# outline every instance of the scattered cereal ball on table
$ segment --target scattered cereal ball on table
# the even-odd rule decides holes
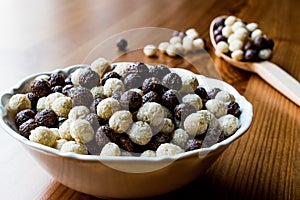
[[[117,42],[117,46],[120,51],[126,51],[127,49],[128,44],[127,40],[123,39],[125,38],[120,38]]]
[[[58,117],[54,111],[49,109],[44,109],[40,111],[35,115],[35,120],[38,124],[40,126],[45,126],[50,128],[53,127],[58,127]]]
[[[122,110],[114,113],[113,114],[110,118],[109,121],[109,126],[117,133],[121,133],[126,132],[133,122],[132,118],[132,114],[128,111],[124,110]]]
[[[174,132],[172,140],[172,143],[181,147],[181,148],[185,148],[185,146],[188,140],[189,136],[189,135],[185,130],[178,128],[180,129],[176,129]]]
[[[68,140],[72,140],[72,137],[70,131],[70,125],[72,121],[71,119],[68,119],[64,121],[59,127],[59,132],[60,138]]]
[[[120,109],[120,107],[119,103],[116,99],[109,97],[110,98],[103,99],[97,106],[97,115],[101,118],[105,120],[109,120],[109,119],[112,115],[112,114]]]
[[[178,51],[175,45],[171,44],[169,44],[166,50],[167,55],[171,57],[174,57],[178,55]]]
[[[119,146],[117,144],[110,142],[108,143],[103,147],[101,151],[100,156],[120,156],[121,154],[121,152]]]
[[[29,138],[30,141],[45,145],[51,147],[53,147],[56,143],[56,139],[57,139],[55,134],[48,128],[44,126],[40,126],[32,130],[30,135]]]
[[[144,151],[143,153],[141,153],[140,157],[156,157],[156,152],[152,150],[148,150]]]
[[[229,136],[236,132],[237,128],[238,130],[239,125],[238,118],[230,114],[226,114],[228,115],[225,115],[219,118],[218,120],[220,124],[221,129],[224,131],[224,135],[227,136]]]
[[[15,118],[15,122],[17,126],[18,127],[25,122],[30,119],[34,119],[35,114],[36,114],[33,110],[29,109],[26,109],[22,110],[16,114]]]
[[[111,78],[107,80],[104,85],[104,95],[108,97],[111,97],[113,94],[114,93],[118,91],[122,91],[121,92],[125,91],[125,87],[123,83],[120,79],[115,78]]]
[[[69,111],[68,118],[71,120],[84,119],[90,112],[90,110],[85,106],[76,106],[74,107]]]
[[[88,154],[88,150],[86,146],[82,144],[75,141],[67,141],[69,142],[65,142],[62,146],[60,150],[62,152],[71,152],[79,154],[87,155]]]
[[[91,69],[96,72],[99,76],[100,78],[103,77],[103,76],[106,72],[111,70],[111,67],[109,61],[108,61],[104,58],[99,58],[95,60],[91,63]]]
[[[78,119],[76,120],[71,122],[70,125],[70,133],[73,139],[74,137],[75,141],[82,143],[86,143],[92,141],[94,137],[94,130],[90,123],[87,120],[83,119]]]
[[[208,111],[209,111],[213,114],[218,118],[227,114],[227,105],[222,101],[215,99],[210,99],[212,100],[208,100],[205,105]]]
[[[161,105],[155,102],[147,102],[140,107],[137,114],[137,119],[146,122],[150,124],[150,125],[157,126],[163,121],[164,117],[164,110]]]
[[[198,135],[204,134],[208,127],[208,124],[206,120],[203,115],[202,115],[198,113],[193,113],[188,116],[187,117],[184,122],[184,128],[187,132],[188,134],[193,136]]]
[[[80,74],[78,83],[83,87],[90,89],[94,87],[94,86],[98,86],[98,85],[100,81],[100,77],[97,72],[94,71],[90,69],[89,69],[87,70],[86,70]]]
[[[29,139],[29,135],[31,134],[31,130],[36,129],[34,128],[38,127],[38,125],[35,121],[34,119],[28,119],[28,120],[21,124],[18,129],[20,135],[24,136],[25,138]]]
[[[26,109],[31,109],[31,102],[26,94],[14,94],[9,100],[7,108],[10,112],[14,114],[14,115],[20,111]]]
[[[143,50],[144,54],[149,57],[155,56],[157,52],[157,50],[156,46],[155,46],[151,44],[147,45],[143,48]]]
[[[156,153],[157,157],[162,156],[173,156],[184,152],[184,150],[180,147],[174,144],[169,143],[166,143],[162,144],[157,148]]]
[[[161,42],[158,47],[159,51],[162,53],[166,53],[166,51],[169,45],[169,42]]]
[[[138,122],[134,122],[127,132],[128,135],[131,140],[135,143],[139,145],[146,145],[151,139],[152,135],[152,131],[150,126],[148,123],[141,121],[136,121]]]

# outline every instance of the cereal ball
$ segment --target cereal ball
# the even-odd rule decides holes
[[[198,38],[194,40],[193,41],[193,49],[196,50],[200,50],[205,48],[205,42],[202,38]]]
[[[50,74],[49,80],[48,80],[51,87],[60,86],[64,86],[65,84],[65,76],[61,73],[56,73],[58,72]]]
[[[190,151],[194,150],[199,149],[202,147],[203,140],[194,138],[195,139],[189,140],[188,141],[186,145],[185,150],[186,151]]]
[[[36,129],[34,128],[38,127],[38,124],[33,120],[35,119],[28,119],[28,120],[21,124],[18,129],[20,135],[24,136],[25,138],[29,139],[29,135],[31,134],[31,130]]]
[[[70,133],[70,125],[72,121],[71,119],[68,119],[64,121],[59,127],[59,132],[60,138],[68,140],[72,140],[72,137]]]
[[[247,39],[249,35],[249,33],[246,28],[238,28],[234,33],[234,34],[237,40],[238,39],[239,39],[243,41]]]
[[[166,75],[172,72],[170,70],[167,66],[161,65],[156,65],[154,66],[150,66],[149,71],[149,72],[151,75],[152,76],[160,79],[160,80]]]
[[[218,92],[215,97],[215,99],[225,102],[225,103],[235,101],[235,97],[227,91],[223,90],[223,91]]]
[[[225,25],[230,26],[234,24],[237,20],[238,19],[234,16],[230,16],[226,17],[226,18],[224,22]]]
[[[81,85],[83,87],[90,89],[94,87],[99,85],[100,79],[100,77],[97,72],[94,71],[89,69],[90,70],[86,70],[80,74],[79,79],[79,85]]]
[[[157,157],[162,156],[173,156],[184,152],[184,151],[181,147],[174,144],[169,143],[166,143],[162,144],[157,148],[156,153]]]
[[[106,72],[110,70],[110,65],[108,61],[104,58],[99,58],[95,60],[91,63],[91,69],[96,72],[99,76],[100,77],[102,77]]]
[[[153,91],[151,91],[142,96],[142,103],[150,102],[154,102],[159,103],[161,102],[161,98],[160,95],[159,95],[155,92]]]
[[[114,113],[120,109],[120,107],[119,103],[116,99],[112,98],[108,98],[104,99],[100,102],[99,103],[97,107],[97,115],[101,118],[105,120],[108,120],[112,115]]]
[[[202,102],[202,106],[199,110],[201,109],[210,98],[205,88],[201,86],[198,86],[196,90],[193,92],[196,94],[201,98]]]
[[[44,126],[40,126],[32,130],[30,135],[29,138],[30,141],[45,145],[51,147],[53,147],[56,143],[56,135],[48,128]]]
[[[108,143],[103,147],[101,151],[100,156],[120,156],[121,154],[121,153],[120,149],[117,144],[110,142]]]
[[[104,95],[108,97],[111,97],[113,93],[114,93],[118,91],[119,91],[123,92],[125,89],[125,87],[122,81],[116,78],[111,78],[106,81],[103,90],[104,88]]]
[[[66,85],[62,88],[62,92],[61,93],[67,96],[69,96],[69,93],[70,89],[74,87],[74,85],[72,84],[68,84]]]
[[[232,25],[231,27],[234,32],[235,32],[239,29],[241,28],[245,28],[245,24],[241,21],[237,21],[233,24]]]
[[[152,135],[152,131],[150,126],[148,123],[141,121],[136,121],[138,122],[134,122],[127,132],[128,135],[131,140],[135,143],[139,145],[146,145],[151,139]]]
[[[69,141],[65,143],[64,143],[61,148],[61,152],[71,152],[79,154],[87,155],[88,154],[88,150],[86,146],[82,144],[75,141]]]
[[[174,115],[177,120],[184,121],[188,115],[189,116],[192,113],[196,112],[196,108],[192,105],[187,103],[181,103],[177,105],[174,109]]]
[[[9,100],[7,108],[11,113],[15,114],[22,110],[27,109],[31,109],[31,102],[26,94],[14,94]]]
[[[176,90],[172,89],[167,90],[163,95],[162,98],[162,105],[166,106],[168,108],[173,110],[176,106],[177,105],[182,101],[182,97],[180,93]]]
[[[225,41],[221,41],[219,42],[218,42],[216,47],[219,52],[224,53],[228,53],[229,51],[229,46]]]
[[[270,49],[263,49],[258,52],[258,57],[263,60],[266,60],[270,58],[272,54],[272,50]]]
[[[156,133],[158,134],[153,135],[151,139],[148,143],[147,145],[147,149],[149,149],[155,151],[156,151],[159,146],[164,143],[169,143],[171,141],[172,137],[172,135],[170,134],[163,133],[161,132]]]
[[[35,115],[35,121],[37,122],[39,126],[45,126],[50,128],[53,127],[57,127],[58,125],[58,117],[54,111],[49,109],[44,109],[40,111]]]
[[[208,124],[206,120],[203,115],[202,115],[198,113],[193,113],[188,116],[187,117],[184,122],[184,128],[187,132],[188,134],[193,136],[198,135],[204,134],[208,127]]]
[[[238,118],[239,118],[239,117],[241,113],[240,107],[238,103],[236,102],[230,102],[228,105],[227,114],[231,114]]]
[[[161,82],[158,78],[154,77],[149,77],[151,78],[148,78],[143,81],[142,88],[143,93],[145,94],[151,91],[153,91],[157,93],[158,94],[162,94],[164,90],[164,88]]]
[[[93,113],[88,114],[85,118],[85,120],[86,120],[90,123],[94,130],[95,131],[97,131],[98,127],[99,129],[100,124],[98,118],[99,118],[97,114]]]
[[[251,22],[253,23],[248,23],[246,26],[247,30],[251,32],[252,32],[256,29],[258,28],[258,24],[256,23]]]
[[[50,76],[45,74],[41,74],[43,75],[38,75],[37,78],[36,76],[34,80],[43,80],[48,81]]]
[[[182,45],[186,53],[187,52],[192,51],[193,49],[193,39],[187,36],[185,36],[182,41]]]
[[[87,107],[83,106],[76,106],[74,107],[69,111],[68,118],[71,120],[84,119],[90,112],[90,111]]]
[[[208,91],[210,92],[207,93],[210,99],[214,99],[217,93],[221,91],[223,91],[219,88],[214,88]]]
[[[166,50],[167,55],[173,57],[177,56],[179,52],[178,51],[175,45],[171,44],[169,44]]]
[[[93,113],[97,113],[97,105],[98,105],[101,100],[102,102],[102,98],[98,97],[100,98],[95,98],[90,107],[90,111]]]
[[[61,86],[55,86],[51,88],[51,92],[54,93],[58,92],[61,93],[62,93],[63,87]]]
[[[16,114],[15,119],[16,126],[18,127],[25,122],[30,119],[33,119],[35,115],[35,112],[33,110],[29,109],[25,109],[23,110],[22,110]]]
[[[108,125],[104,125],[99,127],[95,134],[95,140],[98,146],[101,148],[106,144],[111,141],[112,142],[116,142],[118,140],[116,136],[119,136],[119,134],[115,134],[112,128],[111,129]]]
[[[156,55],[157,51],[157,49],[155,45],[149,44],[150,45],[146,45],[143,49],[144,54],[149,57],[154,56]]]
[[[169,109],[167,107],[163,106],[164,112],[164,117],[166,118],[173,119],[173,112]]]
[[[184,148],[188,140],[189,136],[189,134],[184,130],[180,128],[178,130],[177,128],[174,132],[172,140],[172,143],[181,147],[182,148]]]
[[[71,75],[71,82],[75,85],[79,85],[79,78],[81,74],[88,70],[88,68],[79,68],[75,70]]]
[[[120,38],[117,43],[117,48],[118,46],[119,51],[126,51],[128,43],[127,40],[123,39],[125,38]]]
[[[101,151],[102,147],[100,149],[95,140],[95,139],[89,142],[84,144],[87,148],[88,150],[88,154],[91,155],[99,155]]]
[[[211,128],[215,128],[219,127],[219,123],[217,119],[210,111],[206,110],[201,110],[196,112],[199,113],[201,115],[203,115],[206,120],[208,124],[208,127]]]
[[[141,157],[156,157],[156,152],[151,150],[147,150],[143,152],[140,156]]]
[[[234,116],[230,114],[226,114],[228,115],[225,115],[219,118],[218,120],[220,124],[221,129],[224,131],[224,135],[227,136],[229,136],[236,132],[237,128],[238,130],[239,125],[238,122],[239,124],[238,118],[237,118]]]
[[[42,96],[47,96],[51,91],[51,87],[48,81],[42,80],[34,80],[31,84],[31,90],[34,95],[39,98],[44,97]]]
[[[242,41],[238,39],[234,39],[229,45],[229,50],[231,51],[242,50],[243,46],[243,42]]]
[[[39,98],[36,106],[36,110],[39,111],[40,111],[46,108],[45,101],[46,101],[46,97],[41,97],[43,98]]]
[[[57,92],[56,93],[52,93],[47,96],[46,95],[45,104],[45,108],[48,109],[52,109],[52,105],[55,100],[61,97],[65,97],[66,96],[61,93]]]
[[[260,37],[263,36],[263,33],[261,29],[255,29],[251,34],[251,39],[253,39],[253,41],[256,37]]]
[[[208,111],[209,111],[213,114],[218,118],[222,116],[227,114],[227,105],[222,101],[215,99],[210,99],[212,100],[208,100],[205,105]]]
[[[121,76],[121,77],[125,77],[126,75],[127,69],[130,65],[130,63],[118,63],[113,70],[115,72]]]
[[[117,143],[119,147],[120,148],[128,152],[135,152],[135,143],[132,142],[132,141],[126,133],[122,133],[124,134],[119,134],[119,136],[117,142]]]
[[[133,122],[132,118],[132,114],[128,111],[124,110],[122,110],[114,113],[109,120],[109,126],[117,133],[121,133],[126,132],[126,130],[130,127]]]
[[[102,86],[104,86],[106,81],[111,78],[114,78],[121,79],[121,77],[117,72],[111,71],[109,72],[108,72],[105,74],[104,75],[101,81]]]
[[[222,35],[227,38],[233,33],[233,32],[230,26],[225,26],[222,30]]]
[[[130,111],[130,112],[134,112],[138,110],[142,105],[142,96],[137,93],[138,92],[131,91],[127,91],[123,93],[120,98],[120,101],[119,101],[122,108],[123,108]]]
[[[26,94],[29,99],[31,103],[31,106],[32,110],[36,110],[37,103],[39,99],[38,97],[34,96],[35,95],[31,92],[30,92]]]
[[[84,106],[89,107],[93,101],[94,99],[92,93],[86,88],[79,86],[75,86],[77,87],[72,87],[68,92],[68,96],[72,98],[74,107],[75,106],[84,105]]]
[[[56,142],[55,146],[54,147],[55,149],[60,150],[61,150],[61,149],[64,143],[65,144],[67,141],[68,143],[68,140],[62,139],[58,139]]]
[[[164,117],[164,110],[161,105],[155,102],[147,102],[138,110],[137,117],[138,120],[146,122],[153,126],[157,126],[163,121]]]
[[[72,109],[73,103],[72,99],[69,97],[62,97],[57,99],[53,102],[52,106],[52,110],[58,115],[56,116],[62,117],[66,117],[64,118],[68,117],[68,115],[71,109]]]
[[[167,118],[164,118],[163,121],[163,126],[161,130],[162,133],[171,134],[173,131],[175,127],[171,119]]]
[[[203,105],[202,104],[202,99],[196,94],[188,94],[182,97],[182,101],[183,103],[187,103],[195,107],[196,110],[198,110],[202,109]]]
[[[182,83],[182,87],[180,91],[181,92],[189,93],[193,93],[197,88],[199,84],[197,77],[194,75],[185,75],[181,76]]]
[[[181,43],[182,42],[182,38],[178,36],[174,36],[170,38],[169,43],[172,44]]]
[[[136,88],[140,88],[141,87],[144,80],[142,76],[137,73],[131,73],[127,75],[126,75],[124,79],[124,85],[126,89]]]
[[[244,55],[244,54],[243,50],[234,50],[231,54],[232,59],[239,61],[243,59]]]
[[[162,85],[165,87],[169,89],[180,90],[182,87],[182,81],[180,76],[176,73],[169,73],[165,75],[162,80]]]
[[[137,93],[141,96],[145,95],[144,94],[142,90],[137,88],[133,88],[129,89],[129,91],[133,91]]]
[[[220,142],[220,138],[222,137],[223,133],[220,129],[216,128],[209,128],[206,133],[205,137],[202,144],[202,148],[209,147],[219,142]]]
[[[169,42],[161,42],[158,47],[159,51],[162,53],[166,53],[166,49],[168,48],[169,44]]]
[[[70,127],[70,132],[71,136],[75,139],[75,141],[82,143],[85,143],[89,142],[93,140],[95,134],[93,128],[89,122],[87,120],[83,119],[78,119],[76,120],[71,122]]]
[[[94,87],[90,90],[92,94],[94,99],[99,98],[105,98],[104,91],[104,87],[102,86],[98,86]]]

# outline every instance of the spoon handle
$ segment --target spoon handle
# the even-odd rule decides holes
[[[286,72],[280,68],[280,67],[273,63],[268,61],[263,61],[265,62],[257,63],[253,63],[255,72],[262,78],[280,92],[288,98],[299,106],[300,106],[300,83]]]

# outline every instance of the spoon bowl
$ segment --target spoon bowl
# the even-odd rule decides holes
[[[211,42],[215,50],[216,55],[224,60],[233,66],[247,71],[252,72],[257,74],[268,83],[284,95],[298,106],[300,106],[300,85],[298,81],[293,77],[279,67],[275,64],[269,61],[254,62],[250,62],[238,61],[233,59],[229,56],[221,52],[217,48],[217,44],[214,37],[214,26],[217,20],[221,18],[225,18],[228,16],[219,16],[212,20],[209,31],[210,37]]]

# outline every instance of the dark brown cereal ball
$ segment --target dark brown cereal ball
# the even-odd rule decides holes
[[[29,109],[25,109],[23,110],[22,110],[16,114],[15,118],[15,122],[17,126],[18,127],[26,121],[30,119],[33,119],[36,113],[33,110]]]
[[[231,114],[238,118],[239,118],[239,117],[241,113],[240,107],[238,103],[236,102],[230,102],[228,105],[227,114]]]
[[[222,91],[221,90],[220,88],[214,88],[209,91],[207,92],[209,93],[207,93],[210,99],[214,99],[218,92]]]
[[[80,74],[79,79],[79,84],[83,87],[90,89],[94,87],[99,85],[100,80],[100,76],[94,71],[90,69],[89,70],[85,70],[84,72]]]
[[[144,63],[140,62],[136,62],[136,63],[129,65],[126,70],[126,74],[136,73],[143,77],[148,77],[149,75],[149,68]]]
[[[35,121],[34,119],[30,119],[28,120],[19,126],[19,134],[23,136],[28,139],[30,134],[31,130],[36,129],[34,128],[38,127],[38,125]]]
[[[176,73],[170,73],[166,75],[165,75],[162,80],[162,85],[163,85],[167,88],[176,90],[180,90],[182,87],[182,80],[180,76]]]
[[[219,17],[221,18],[217,18],[216,20],[213,29],[214,27],[214,30],[220,26],[224,26],[225,18]]]
[[[142,100],[142,102],[143,104],[147,102],[152,102],[161,103],[161,96],[156,93],[157,92],[151,91],[143,95]]]
[[[204,104],[205,106],[205,104],[209,99],[210,101],[210,98],[205,88],[201,86],[198,86],[194,92],[196,94],[201,98],[203,106]]]
[[[57,92],[62,93],[63,87],[59,85],[55,86],[51,88],[52,93],[53,93]]]
[[[164,88],[161,83],[161,82],[158,78],[154,77],[149,77],[151,78],[148,78],[143,81],[142,88],[143,93],[145,94],[151,91],[153,91],[157,93],[158,94],[162,94],[164,92]]]
[[[112,128],[111,128],[107,125],[103,125],[99,127],[95,134],[95,140],[99,147],[101,148],[110,141],[116,143],[118,138],[118,135],[120,134],[115,133]]]
[[[82,105],[87,107],[91,107],[90,106],[94,99],[92,93],[87,88],[79,86],[74,86],[67,92],[68,96],[72,98],[74,107],[75,106],[79,106]]]
[[[124,79],[123,82],[126,89],[139,88],[141,87],[144,80],[141,75],[140,75],[137,73],[130,73],[132,74],[127,74]]]
[[[50,74],[49,80],[48,80],[51,87],[60,86],[64,86],[65,84],[65,76],[61,73],[54,73]]]
[[[35,96],[32,92],[28,93],[27,92],[27,97],[28,97],[31,103],[31,107],[34,111],[36,108],[36,106],[39,98]]]
[[[198,139],[194,138],[196,139],[189,140],[186,145],[185,151],[189,151],[199,149],[201,148],[203,141],[204,140]]]
[[[167,134],[162,132],[158,132],[157,134],[153,135],[151,139],[147,144],[146,146],[149,148],[146,148],[154,151],[156,151],[159,146],[164,143],[168,143],[172,140],[172,136],[171,134]]]
[[[253,42],[254,42],[254,46],[259,49],[262,49],[269,48],[269,44],[266,38],[267,37],[256,37]]]
[[[94,99],[90,107],[90,111],[93,113],[97,113],[97,105],[100,104],[98,103],[102,101],[102,98],[98,97],[99,98]]]
[[[69,96],[69,90],[75,86],[72,84],[69,84],[65,85],[62,89],[62,93],[67,96]]]
[[[169,90],[168,90],[163,94],[162,99],[162,105],[163,105],[170,109],[171,110],[173,110],[176,106],[177,105],[182,101],[182,97],[180,93],[177,90],[171,89]]]
[[[35,96],[39,98],[46,96],[50,93],[51,93],[51,87],[48,81],[46,81],[42,79],[40,80],[34,80],[31,84],[31,90],[34,95]]]
[[[170,69],[167,67],[163,65],[157,65],[155,66],[150,66],[149,71],[150,75],[158,78],[159,78],[161,81],[163,77],[169,73],[171,73]]]
[[[127,40],[123,39],[125,38],[120,38],[117,42],[117,46],[119,51],[126,51],[128,43]]]
[[[141,95],[134,91],[129,91],[131,90],[124,92],[121,97],[119,101],[121,106],[123,109],[127,109],[131,112],[134,112],[138,110],[142,105],[142,99]]]
[[[121,133],[123,134],[120,134],[117,141],[117,145],[122,149],[130,152],[134,152],[135,151],[135,147],[134,143],[130,140],[129,136],[125,133]]]
[[[100,154],[102,147],[101,149],[94,138],[93,140],[87,143],[85,143],[85,147],[86,146],[88,150],[88,154],[91,155],[100,155]]]
[[[96,130],[98,129],[100,125],[99,122],[98,115],[94,113],[91,113],[89,114],[84,118],[91,124],[92,128],[93,126],[94,131],[98,131]]]
[[[111,71],[106,73],[105,73],[101,81],[101,85],[102,83],[103,87],[107,79],[111,78],[115,78],[120,79],[121,77],[117,72]]]
[[[216,35],[215,40],[216,43],[218,43],[222,41],[225,41],[226,43],[227,38],[225,36],[221,35]]]
[[[181,103],[177,105],[174,109],[174,115],[177,120],[184,121],[188,115],[190,115],[192,113],[196,112],[196,108],[192,105],[188,103]]]
[[[256,47],[254,45],[253,41],[247,41],[243,47],[244,52],[245,51],[251,49],[255,49]]]
[[[222,35],[222,31],[224,27],[225,26],[220,25],[222,26],[218,26],[213,32],[215,36],[221,35]],[[215,38],[216,38],[217,37],[215,37]]]
[[[54,111],[49,109],[44,109],[40,111],[35,115],[35,120],[39,126],[45,126],[50,128],[54,127],[58,127],[58,117]]]
[[[217,128],[208,128],[207,133],[206,131],[205,137],[203,141],[201,148],[202,146],[202,148],[209,147],[219,142],[220,141],[220,137],[222,137],[223,133],[221,132],[223,131]]]
[[[258,51],[254,49],[249,49],[245,51],[245,53],[244,57],[246,61],[257,61],[258,59]]]

